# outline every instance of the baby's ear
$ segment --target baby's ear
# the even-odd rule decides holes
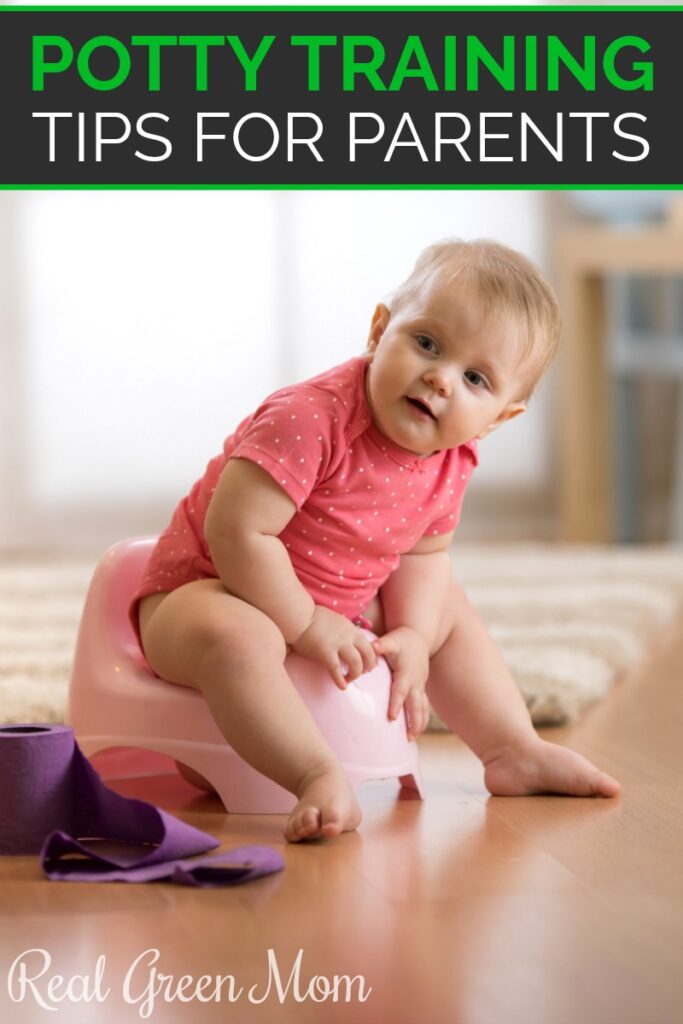
[[[510,404],[501,412],[497,418],[477,435],[477,439],[481,440],[487,436],[504,423],[512,419],[526,411],[527,407],[526,402],[518,402]]]
[[[390,312],[386,305],[381,303],[376,306],[372,317],[370,330],[368,338],[367,349],[368,353],[374,353],[385,330],[390,318]]]

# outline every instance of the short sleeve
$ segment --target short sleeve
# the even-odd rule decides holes
[[[299,510],[327,469],[340,431],[339,412],[330,395],[316,388],[297,388],[277,392],[262,403],[250,419],[241,425],[234,438],[234,446],[226,453],[229,458],[243,458],[261,466],[287,494]]]
[[[454,468],[457,482],[447,511],[429,524],[424,533],[425,537],[447,533],[457,528],[465,492],[473,471],[478,464],[478,453],[475,441],[459,446],[454,461]]]

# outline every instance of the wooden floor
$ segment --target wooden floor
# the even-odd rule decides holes
[[[683,624],[663,635],[645,664],[572,728],[546,730],[543,735],[588,755],[623,782],[623,795],[615,801],[551,797],[491,798],[483,788],[480,764],[454,736],[432,735],[420,740],[427,800],[398,799],[394,782],[368,784],[360,792],[366,818],[359,832],[325,844],[286,846],[278,817],[226,816],[215,798],[203,796],[172,774],[112,782],[118,792],[147,799],[222,838],[224,847],[264,842],[284,852],[287,867],[281,874],[233,889],[199,891],[167,885],[95,885],[50,883],[41,878],[35,857],[0,860],[0,1019],[7,1024],[121,1024],[146,1019],[167,1024],[315,1022],[319,1024],[627,1024],[679,1024],[683,1014]],[[31,947],[47,948],[53,958],[52,971],[66,976],[94,972],[98,955],[106,956],[102,989],[111,989],[102,1003],[61,1003],[57,1012],[39,1008],[30,994],[22,1004],[10,1002],[5,977],[13,958]],[[148,1018],[141,1017],[142,1003],[125,1004],[121,987],[130,964],[149,947],[161,951],[155,970],[174,975],[233,975],[243,994],[231,1003],[225,986],[222,1002],[165,1002],[159,995]],[[331,988],[307,989],[313,976],[364,975],[366,1002],[360,1002],[357,981],[348,1003],[341,983],[338,1003],[313,1001]],[[300,949],[299,1003],[291,990],[279,1001],[274,982],[264,1003],[248,1001],[266,995],[271,948],[285,986]],[[140,996],[149,980],[149,968],[133,976]]]

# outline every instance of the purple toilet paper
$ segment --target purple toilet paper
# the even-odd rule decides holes
[[[64,725],[0,725],[0,854],[40,854],[43,871],[48,878],[75,881],[152,881],[164,878],[179,884],[207,887],[237,884],[283,869],[285,861],[277,851],[265,846],[245,847],[192,861],[186,858],[216,848],[220,841],[141,800],[125,798],[107,788],[79,749],[72,730]]]

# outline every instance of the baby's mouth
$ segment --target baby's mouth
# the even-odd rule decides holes
[[[435,420],[437,419],[427,404],[418,399],[407,396],[406,400],[415,408],[425,415],[426,415]]]

